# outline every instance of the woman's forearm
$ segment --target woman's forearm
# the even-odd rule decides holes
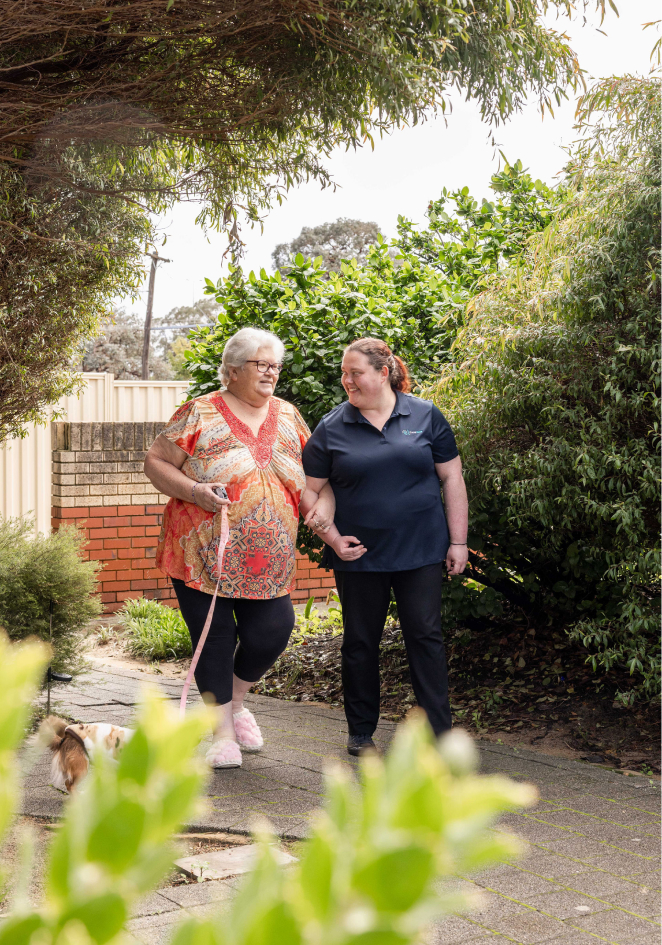
[[[147,455],[144,466],[145,474],[159,492],[169,496],[192,502],[192,492],[195,482],[179,469],[175,467],[172,463],[158,457]]]
[[[301,497],[299,505],[299,509],[301,516],[305,519],[308,513],[319,499],[319,493],[308,487],[306,487]]]
[[[468,505],[466,489],[462,473],[458,475],[453,475],[442,481],[442,488],[450,541],[454,543],[466,543],[468,528]]]

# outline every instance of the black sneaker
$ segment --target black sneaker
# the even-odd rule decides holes
[[[358,735],[351,735],[348,737],[347,750],[350,755],[356,756],[360,756],[370,751],[379,752],[371,736],[363,733]]]

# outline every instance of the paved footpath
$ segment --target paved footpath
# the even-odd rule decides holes
[[[442,919],[429,933],[429,945],[482,945],[488,942],[566,945],[654,945],[660,945],[659,782],[534,752],[479,743],[482,772],[499,772],[537,785],[541,799],[536,810],[505,816],[501,823],[529,841],[529,855],[515,864],[502,864],[481,874],[457,879],[457,884],[482,891],[483,903],[474,913]],[[190,829],[247,832],[255,815],[266,815],[284,839],[304,838],[307,814],[321,803],[323,767],[329,758],[353,766],[345,750],[346,726],[342,711],[320,704],[292,703],[252,694],[247,699],[265,734],[265,750],[258,755],[245,755],[243,768],[214,772],[209,784],[207,809]],[[55,691],[51,709],[83,722],[104,721],[129,724],[144,680],[156,681],[168,697],[178,701],[183,682],[98,663],[94,670]],[[231,899],[238,879],[161,889],[144,902],[128,926],[137,944],[162,945],[180,918],[218,908]],[[48,784],[48,756],[44,753],[27,779],[24,814],[36,816],[58,816],[63,797]],[[396,726],[382,721],[374,740],[386,748]]]

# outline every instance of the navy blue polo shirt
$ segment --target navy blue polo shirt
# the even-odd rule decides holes
[[[303,450],[303,467],[307,476],[329,480],[336,499],[335,523],[341,535],[354,535],[368,550],[358,561],[343,562],[327,544],[322,563],[324,567],[349,571],[395,571],[412,569],[444,561],[450,544],[435,463],[447,462],[458,456],[454,435],[442,412],[430,401],[396,391],[396,402],[393,412],[380,432],[349,401],[342,404],[322,418]]]

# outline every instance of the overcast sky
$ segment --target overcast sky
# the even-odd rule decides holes
[[[303,228],[345,217],[377,222],[385,236],[394,236],[399,213],[423,225],[428,201],[439,196],[442,186],[452,189],[468,185],[474,197],[488,196],[489,178],[498,169],[501,157],[489,141],[489,128],[481,122],[477,107],[456,96],[446,124],[440,117],[415,127],[402,129],[381,140],[376,139],[374,152],[369,147],[356,151],[335,150],[328,165],[338,188],[323,190],[314,181],[291,191],[282,206],[276,206],[265,219],[263,233],[246,225],[241,229],[246,248],[244,270],[272,269],[271,254],[276,244],[292,240]],[[593,77],[649,72],[650,52],[655,39],[652,28],[642,32],[642,24],[660,17],[659,0],[617,0],[619,19],[610,10],[600,31],[597,14],[573,21],[554,17],[549,24],[569,35],[582,67]],[[192,204],[180,204],[158,222],[160,231],[168,240],[159,252],[173,261],[158,267],[154,305],[154,322],[175,306],[189,305],[203,296],[204,278],[216,281],[223,272],[222,256],[227,246],[227,238],[215,233],[204,234],[194,221],[199,208]],[[576,137],[572,130],[575,105],[571,100],[556,111],[554,119],[546,113],[543,121],[535,101],[495,131],[496,143],[511,163],[520,158],[533,175],[552,184],[565,162],[564,148]],[[118,300],[118,304],[144,315],[146,283],[137,302]]]

